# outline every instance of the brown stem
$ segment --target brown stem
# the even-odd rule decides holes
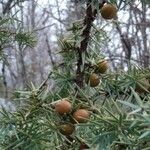
[[[87,53],[86,52],[88,45],[90,37],[90,34],[93,22],[95,19],[97,14],[97,10],[95,8],[93,11],[92,6],[91,4],[92,0],[89,0],[87,3],[86,16],[85,14],[84,23],[84,29],[82,33],[83,40],[81,41],[80,45],[81,46],[77,48],[77,65],[76,78],[76,82],[77,86],[80,86],[78,87],[83,88],[84,74],[84,70],[85,69],[81,70],[83,64],[83,60],[82,55],[83,53]],[[102,7],[105,2],[104,0],[102,4],[100,4],[100,8]],[[83,67],[84,69],[84,66]]]
[[[80,47],[77,48],[77,64],[76,79],[76,83],[81,89],[83,86],[83,81],[84,77],[83,72],[81,69],[81,68],[83,64],[82,55],[87,49],[89,39],[90,35],[90,33],[92,25],[94,19],[93,18],[93,13],[91,4],[91,0],[89,0],[89,2],[87,4],[86,15],[84,19],[84,25],[85,29],[83,30],[82,37],[84,37],[84,38],[81,42]]]

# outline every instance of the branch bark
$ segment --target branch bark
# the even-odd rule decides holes
[[[84,70],[85,69],[81,70],[83,64],[83,60],[82,56],[84,52],[85,54],[88,46],[90,35],[91,30],[93,22],[95,19],[97,14],[97,10],[95,8],[93,11],[92,7],[92,3],[91,5],[92,0],[89,0],[87,3],[86,16],[85,14],[84,23],[84,29],[82,33],[83,40],[81,41],[80,45],[81,46],[77,48],[77,64],[76,77],[76,81],[77,87],[78,85],[81,89],[83,87],[84,75]],[[100,9],[102,7],[105,2],[104,0],[100,5]]]

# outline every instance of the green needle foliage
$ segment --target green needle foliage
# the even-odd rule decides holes
[[[33,47],[35,44],[36,40],[35,36],[31,33],[27,32],[23,32],[17,29],[13,29],[11,26],[12,22],[18,22],[18,20],[14,17],[8,18],[10,17],[5,17],[0,19],[0,59],[3,59],[5,55],[4,54],[4,50],[5,48],[9,48],[10,46],[15,44],[16,41],[19,46],[28,46]]]
[[[38,89],[31,84],[30,91],[17,91],[14,95],[14,101],[16,104],[16,112],[7,112],[4,108],[1,110],[0,137],[0,145],[1,149],[37,149],[41,150],[50,149],[61,149],[62,144],[65,149],[78,149],[81,142],[85,143],[92,149],[100,149],[109,150],[131,149],[135,149],[148,150],[150,146],[150,94],[145,91],[146,93],[139,94],[134,90],[134,86],[128,86],[128,82],[124,83],[125,88],[121,88],[123,76],[127,78],[125,73],[121,73],[121,75],[117,75],[116,81],[119,89],[115,92],[114,83],[109,82],[110,78],[113,74],[106,74],[106,78],[102,81],[102,85],[96,88],[92,88],[88,87],[84,90],[80,89],[80,100],[69,91],[72,91],[73,85],[68,88],[68,93],[70,93],[70,99],[72,100],[72,104],[75,109],[80,106],[86,106],[92,114],[91,119],[86,123],[76,124],[76,130],[71,137],[76,141],[69,146],[65,143],[66,137],[59,132],[59,126],[63,120],[63,122],[68,122],[72,116],[66,116],[68,115],[61,116],[54,111],[53,103],[61,97],[59,94],[62,94],[57,90],[64,87],[57,87],[55,92],[50,91],[42,84]],[[109,93],[110,90],[114,92]],[[99,95],[95,95],[99,92]]]

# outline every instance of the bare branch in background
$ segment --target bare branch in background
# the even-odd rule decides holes
[[[60,8],[59,3],[59,1],[58,0],[54,0],[56,1],[56,6],[58,15],[58,19],[61,20],[62,20],[61,17],[61,12],[59,6]],[[61,22],[59,22],[60,30],[60,35],[62,38],[63,34],[63,28]]]
[[[12,5],[13,0],[8,0],[3,9],[3,14],[5,14],[9,12],[11,8],[11,3]]]
[[[5,96],[3,97],[8,98],[8,89],[6,77],[6,68],[5,61],[3,61],[2,66],[2,72],[3,82],[5,90]]]
[[[120,36],[120,38],[122,42],[123,46],[122,44],[123,48],[124,53],[125,51],[125,56],[128,62],[127,63],[129,62],[130,63],[132,49],[131,40],[129,38],[127,33],[122,33],[121,29],[118,24],[117,26],[116,24],[116,28]]]
[[[51,47],[48,39],[48,35],[46,33],[46,42],[49,56],[51,61],[52,67],[56,66],[55,65],[55,63],[53,59]]]

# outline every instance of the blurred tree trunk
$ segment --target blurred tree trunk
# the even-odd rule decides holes
[[[143,23],[143,27],[142,25],[141,30],[143,41],[143,48],[144,48],[143,52],[143,56],[144,64],[143,64],[145,68],[149,66],[150,60],[149,61],[150,57],[150,55],[147,45],[147,41],[148,43],[147,38],[147,19],[146,18],[147,6],[143,1],[142,3],[142,16],[141,23]]]
[[[32,48],[30,52],[31,58],[31,81],[35,84],[36,83],[36,79],[37,65],[36,60],[37,58],[36,53],[36,49],[34,48]],[[29,3],[30,7],[29,5],[30,12],[29,10],[30,14],[31,26],[31,30],[32,32],[35,28],[35,21],[36,15],[35,17],[36,2],[34,1],[32,1]]]
[[[5,89],[5,98],[9,97],[8,96],[8,89],[6,75],[6,66],[5,62],[6,64],[5,60],[3,60],[2,65],[2,72],[3,82]],[[5,4],[4,6],[3,4],[3,15],[4,15],[8,13],[9,13],[11,5],[13,1],[14,0],[8,0]],[[1,44],[0,46],[1,48]]]
[[[21,67],[21,72],[19,73],[21,73],[22,87],[23,88],[27,86],[27,73],[25,63],[24,56],[25,58],[24,47],[22,45],[18,45],[19,53],[19,59],[21,60],[19,60]],[[24,28],[24,11],[22,6],[21,9],[21,20],[22,22],[21,27],[22,32]]]
[[[56,7],[58,15],[58,19],[61,20],[61,13],[60,9],[59,2],[58,0],[54,0],[56,1]],[[59,25],[60,35],[58,36],[62,37],[63,35],[63,28],[61,22],[59,22]]]

